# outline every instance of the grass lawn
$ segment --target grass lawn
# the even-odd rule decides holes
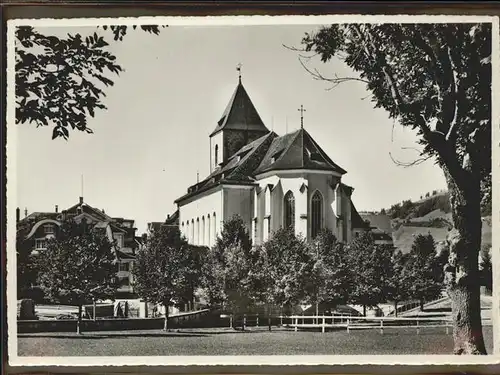
[[[453,345],[451,335],[446,335],[443,328],[429,328],[422,328],[418,336],[414,329],[401,328],[385,330],[382,336],[378,329],[355,330],[348,333],[344,330],[333,331],[324,333],[307,331],[299,332],[280,330],[269,332],[264,328],[254,328],[250,331],[241,332],[228,329],[187,329],[173,332],[151,331],[89,332],[79,336],[72,333],[39,333],[18,335],[18,352],[20,356],[154,356],[177,355],[334,355],[377,354],[451,354]],[[488,352],[491,353],[493,348],[492,327],[483,327]]]

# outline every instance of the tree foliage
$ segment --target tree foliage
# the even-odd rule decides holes
[[[410,296],[410,287],[411,289],[410,280],[405,271],[409,256],[408,254],[404,254],[398,249],[393,255],[392,260],[392,266],[388,273],[387,298],[390,301],[394,302],[395,306],[395,313],[397,316],[397,303],[407,300]]]
[[[310,282],[313,263],[310,250],[304,239],[295,235],[293,231],[287,228],[279,228],[270,239],[257,248],[257,253],[256,262],[254,266],[255,272],[255,290],[258,300],[267,304],[280,307],[287,307],[295,305],[303,301],[307,298],[307,292],[306,287]]]
[[[353,286],[352,277],[346,253],[345,245],[337,240],[334,234],[329,229],[323,229],[316,237],[310,246],[311,256],[311,261],[314,261],[312,272],[307,287],[308,294],[310,302],[324,303],[330,306],[334,306],[345,303],[348,301],[351,290]]]
[[[240,216],[235,216],[225,222],[221,233],[212,249],[209,250],[204,266],[204,285],[208,293],[209,299],[212,305],[224,304],[224,307],[234,312],[245,311],[252,303],[252,274],[254,266],[254,254],[250,237]]]
[[[391,260],[394,250],[393,246],[383,245],[376,245],[373,237],[371,233],[367,232],[356,238],[352,242],[348,247],[348,260],[350,270],[353,276],[352,279],[353,287],[349,299],[351,303],[361,305],[365,307],[373,307],[382,302],[386,301],[390,295],[390,289],[392,266]]]
[[[409,282],[409,294],[411,298],[419,300],[423,302],[432,300],[440,296],[444,286],[443,281],[443,269],[440,260],[437,256],[435,243],[432,235],[424,235],[420,234],[415,237],[410,253],[408,261],[406,264],[405,272]]]
[[[90,302],[94,299],[100,299],[113,298],[117,288],[116,271],[116,257],[113,244],[103,230],[95,229],[83,222],[78,224],[73,221],[69,220],[62,223],[57,237],[47,241],[47,248],[39,252],[36,258],[36,264],[39,271],[38,283],[44,290],[47,297],[54,302],[64,304],[82,305]]]
[[[193,267],[197,261],[199,255],[192,252],[198,250],[194,247],[189,245],[182,236],[178,227],[163,226],[154,230],[147,238],[145,245],[137,253],[133,270],[134,278],[134,288],[137,294],[150,302],[163,304],[168,311],[169,307],[174,306],[192,298],[191,292],[199,280],[193,279]]]
[[[105,87],[114,85],[111,75],[118,75],[123,69],[117,62],[115,55],[107,50],[109,45],[105,38],[96,32],[86,37],[78,33],[69,35],[65,38],[44,34],[29,26],[21,26],[16,29],[15,49],[16,53],[15,77],[16,99],[16,123],[33,123],[37,126],[53,126],[52,139],[60,137],[68,139],[71,129],[90,133],[94,132],[87,125],[89,116],[94,117],[96,109],[107,109],[102,100],[105,96]],[[115,41],[122,41],[129,28],[125,26],[109,26]],[[159,34],[159,27],[143,25],[141,29],[147,32]]]

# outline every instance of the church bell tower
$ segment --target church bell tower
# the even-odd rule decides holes
[[[269,131],[263,122],[253,104],[242,83],[241,74],[241,64],[237,68],[239,75],[238,84],[214,131],[210,135],[211,167],[210,171],[211,173],[218,168],[219,165],[223,164],[235,153],[242,147],[268,133]]]

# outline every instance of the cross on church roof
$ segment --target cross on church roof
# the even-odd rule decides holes
[[[236,67],[237,72],[238,70],[239,78],[240,83],[241,81],[241,72],[242,64],[240,63],[238,63]]]
[[[300,109],[297,110],[301,112],[301,130],[303,127],[303,112],[304,112],[307,110],[303,108],[303,104],[302,106],[301,104]]]

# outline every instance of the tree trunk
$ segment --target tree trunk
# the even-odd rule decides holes
[[[164,326],[163,330],[166,331],[168,331],[168,326],[169,310],[169,306],[168,304],[164,304],[165,308]]]
[[[82,332],[81,325],[82,327],[82,314],[83,306],[80,304],[78,307],[78,314],[77,323],[76,332],[77,334],[81,334]]]
[[[450,249],[450,255],[445,270],[445,281],[452,306],[454,347],[454,354],[486,354],[483,336],[482,332],[478,259],[481,241],[480,188],[479,179],[472,178],[468,175],[457,182],[446,172],[454,228],[449,232],[447,241]]]
[[[394,314],[396,318],[398,316],[398,312],[397,310],[398,306],[398,302],[396,301],[394,301]]]
[[[267,312],[268,320],[268,330],[271,331],[272,329],[272,322],[271,309],[269,303],[268,306]]]
[[[363,316],[366,317],[366,305],[363,305]]]
[[[419,300],[420,307],[420,311],[423,312],[424,310],[424,300],[422,299]]]

